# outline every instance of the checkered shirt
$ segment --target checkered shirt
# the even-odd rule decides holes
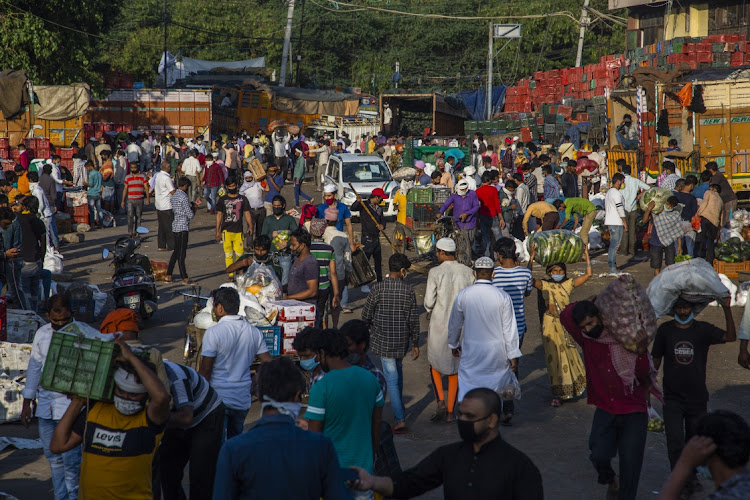
[[[653,217],[653,222],[656,229],[658,237],[663,246],[668,246],[684,236],[684,231],[682,225],[682,218],[680,213],[676,211],[669,212],[663,211],[663,212]]]
[[[174,218],[172,225],[172,232],[182,232],[189,231],[189,222],[193,217],[194,215],[187,197],[184,191],[178,189],[172,196],[171,201]]]
[[[400,279],[387,278],[372,287],[366,301],[362,315],[363,320],[372,324],[371,344],[373,352],[380,357],[400,359],[404,357],[409,350],[410,340],[413,347],[418,347],[420,325],[416,297],[412,288]]]

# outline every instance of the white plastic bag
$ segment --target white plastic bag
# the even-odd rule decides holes
[[[516,249],[516,254],[519,262],[524,263],[528,262],[530,257],[527,249],[523,242],[517,238],[513,238],[515,243]]]
[[[730,291],[721,278],[709,263],[702,259],[689,259],[669,266],[658,274],[650,283],[647,289],[647,294],[654,308],[657,318],[673,314],[672,308],[679,297],[695,304],[694,312],[697,314],[711,302],[718,299],[722,299],[730,296]]]
[[[730,307],[734,307],[737,305],[736,300],[736,296],[738,291],[738,287],[732,283],[732,282],[727,276],[723,274],[718,275],[722,283],[728,290],[731,298]],[[709,305],[713,307],[718,307],[720,304],[716,301],[712,301]]]
[[[52,247],[48,247],[45,256],[43,264],[43,268],[53,273],[59,273],[63,272],[63,255]]]
[[[498,393],[501,399],[508,401],[521,399],[521,388],[516,376],[512,370],[507,369],[501,379],[499,386]]]

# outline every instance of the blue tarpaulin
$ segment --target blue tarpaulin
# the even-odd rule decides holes
[[[466,91],[460,92],[460,96],[472,119],[476,121],[482,121],[487,119],[486,90],[480,87],[478,90]],[[500,111],[504,103],[506,91],[506,86],[493,86],[492,98],[493,114]]]

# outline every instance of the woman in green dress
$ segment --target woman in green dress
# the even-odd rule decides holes
[[[587,248],[585,248],[586,274],[573,278],[567,277],[565,264],[557,263],[547,266],[546,271],[550,278],[545,280],[533,279],[533,286],[541,291],[546,305],[542,323],[542,333],[546,364],[553,397],[550,406],[559,407],[563,400],[569,400],[579,396],[584,392],[586,385],[585,368],[575,342],[568,334],[561,323],[559,314],[570,304],[570,295],[575,287],[583,285],[592,275],[592,269]],[[528,269],[531,269],[534,261],[534,249],[532,245]]]

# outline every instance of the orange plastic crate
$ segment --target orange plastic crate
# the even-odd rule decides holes
[[[730,263],[714,259],[713,266],[717,273],[726,275],[729,279],[738,278],[738,273],[743,271],[745,272],[750,271],[750,261]]]

